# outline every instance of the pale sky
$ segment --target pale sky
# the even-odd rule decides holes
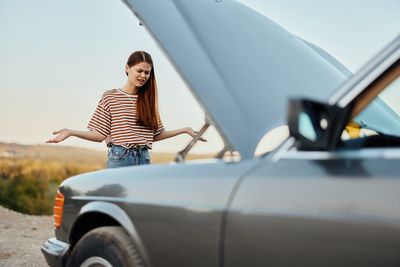
[[[50,138],[53,130],[68,128],[85,130],[88,122],[103,92],[109,89],[120,87],[126,82],[124,66],[129,55],[136,50],[144,50],[152,54],[154,62],[159,91],[159,99],[161,116],[167,129],[172,129],[189,126],[199,130],[204,120],[204,114],[179,76],[146,31],[123,3],[117,0],[66,0],[62,1],[46,0],[0,0],[0,34],[1,38],[0,53],[0,141],[28,144],[39,144]],[[291,32],[323,48],[334,56],[352,71],[356,71],[369,59],[400,33],[400,0],[338,0],[326,1],[310,0],[306,1],[288,0],[242,0],[263,13]],[[180,151],[189,141],[189,137],[180,137],[155,143],[154,151]],[[217,151],[223,146],[213,130],[205,135],[209,142],[197,145],[197,152]],[[105,145],[77,139],[71,138],[60,144],[101,149],[105,150]]]

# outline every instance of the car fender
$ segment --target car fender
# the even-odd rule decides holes
[[[118,206],[112,203],[101,201],[95,201],[88,203],[82,207],[77,218],[75,222],[79,221],[79,219],[86,214],[93,213],[93,212],[100,213],[104,214],[110,217],[116,221],[128,232],[137,248],[140,255],[143,261],[145,266],[151,266],[149,258],[144,245],[134,225],[128,216],[125,211]],[[75,225],[74,223],[71,233],[73,232]]]

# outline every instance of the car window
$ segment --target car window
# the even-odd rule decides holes
[[[341,136],[342,142],[342,146],[350,148],[355,147],[369,147],[392,146],[400,146],[400,77],[397,73],[397,77],[382,89],[380,93],[356,116],[347,124]]]
[[[385,103],[398,115],[400,115],[400,77],[397,77],[388,87],[385,91],[382,92],[380,96]]]

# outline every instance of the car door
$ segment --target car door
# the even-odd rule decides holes
[[[225,254],[225,266],[303,266],[383,266],[400,266],[400,178],[399,174],[400,148],[369,149],[339,153],[335,152],[301,152],[293,153],[275,163],[266,162],[264,166],[254,171],[243,180],[230,207],[226,225]]]
[[[339,138],[338,146],[331,151],[299,151],[294,147],[287,151],[280,151],[273,156],[265,158],[265,164],[258,168],[242,179],[232,199],[225,224],[224,266],[396,266],[400,266],[400,134],[399,130],[400,120],[400,66],[398,58],[381,76],[373,80],[365,90],[357,93],[347,106],[351,108],[347,126]],[[281,152],[283,156],[276,156]]]

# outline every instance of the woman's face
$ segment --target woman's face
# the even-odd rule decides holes
[[[128,74],[128,78],[129,82],[133,84],[136,88],[139,88],[143,86],[147,81],[149,79],[152,67],[149,63],[145,62],[141,62],[137,64],[130,67],[126,64],[126,71]]]

